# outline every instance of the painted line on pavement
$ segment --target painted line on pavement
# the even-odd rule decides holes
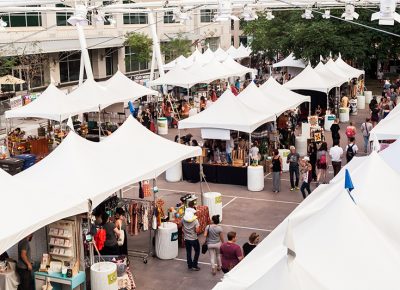
[[[236,197],[234,197],[234,198],[224,205],[221,207],[223,208],[230,204],[231,203],[238,198]]]
[[[272,230],[261,229],[257,228],[248,227],[238,226],[223,224],[218,224],[221,226],[231,227],[234,228],[245,229],[259,231],[267,232],[271,232]]]
[[[174,258],[174,260],[183,262],[187,263],[187,260],[185,259],[178,258]],[[211,263],[202,262],[198,261],[198,264],[211,265]]]

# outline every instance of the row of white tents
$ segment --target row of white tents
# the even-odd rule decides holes
[[[244,289],[259,290],[265,289],[284,290],[306,290],[337,289],[350,290],[399,289],[400,277],[397,273],[400,263],[400,212],[398,208],[400,197],[397,184],[400,177],[399,157],[400,139],[379,153],[373,152],[369,157],[356,157],[327,185],[321,185],[303,202],[242,261],[215,286],[214,290],[240,290]],[[349,193],[345,188],[345,172],[346,168],[350,173],[354,189]]]
[[[251,49],[240,44],[240,45],[237,49],[233,46],[229,47],[226,51],[219,47],[214,53],[209,47],[203,54],[196,48],[194,52],[188,57],[182,56],[182,55],[177,58],[169,63],[165,64],[164,69],[167,70],[173,69],[174,67],[178,66],[186,68],[192,65],[196,62],[202,64],[208,63],[210,61],[215,58],[218,61],[223,61],[229,57],[236,60],[244,58],[249,57],[251,53]]]

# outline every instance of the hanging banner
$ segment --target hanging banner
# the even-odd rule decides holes
[[[13,109],[18,108],[23,106],[23,101],[21,96],[17,96],[17,97],[10,98],[10,108]]]

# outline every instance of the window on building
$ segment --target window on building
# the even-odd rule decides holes
[[[216,13],[216,10],[214,9],[201,9],[200,12],[200,21],[203,23],[208,23],[213,22],[214,17]]]
[[[71,12],[57,12],[56,14],[56,18],[57,26],[68,26],[71,25],[67,22],[68,18],[72,16],[74,14]],[[71,7],[63,4],[56,4],[56,7]]]
[[[106,48],[105,51],[105,56],[106,70],[106,74],[107,76],[111,76],[115,73],[115,69],[114,58],[116,53],[118,53],[116,49],[114,48]]]
[[[80,61],[81,55],[80,51],[74,51],[72,52],[61,52],[59,55],[60,78],[61,83],[70,82],[79,80],[80,65]]]
[[[135,57],[135,53],[132,51],[130,47],[125,47],[125,64],[126,72],[132,72],[144,70],[148,69],[148,63],[146,62],[142,62],[138,61]]]
[[[212,37],[210,38],[206,38],[205,40],[206,46],[208,46],[212,51],[216,51],[218,49],[219,45],[219,41],[220,41],[219,37]]]
[[[173,11],[168,11],[164,12],[164,23],[167,24],[175,23],[175,20],[173,18]]]
[[[123,13],[123,18],[124,24],[148,24],[148,17],[147,13],[125,13],[124,15]],[[128,0],[123,0],[124,5],[125,4],[129,3],[133,3],[132,1]]]
[[[7,23],[7,27],[38,27],[42,26],[42,20],[41,13],[39,12],[27,12],[23,13],[11,13],[5,14],[1,13],[1,19]],[[29,6],[25,6],[28,7],[38,7],[38,5],[31,5]]]

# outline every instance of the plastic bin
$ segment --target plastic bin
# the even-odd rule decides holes
[[[164,260],[177,258],[178,254],[178,229],[176,224],[171,222],[165,222],[157,229],[155,237],[155,252],[157,257]]]
[[[357,97],[357,109],[360,110],[365,109],[365,103],[366,105],[365,97],[364,95],[360,95],[358,96]]]
[[[24,170],[32,166],[36,163],[36,155],[32,154],[20,154],[22,155],[17,155],[14,157],[23,161],[23,165],[22,170]]]
[[[23,160],[15,158],[7,158],[0,160],[0,168],[1,168],[7,172],[12,175],[14,175],[22,171],[23,166],[24,162]]]
[[[349,122],[349,117],[350,109],[348,108],[341,107],[339,110],[339,120],[342,124],[343,123]]]
[[[91,290],[118,290],[117,273],[117,265],[112,262],[100,262],[92,265],[90,269],[91,280]]]
[[[169,182],[179,182],[182,178],[182,164],[183,163],[179,162],[167,170],[166,171],[166,180]]]
[[[207,206],[209,210],[210,219],[211,217],[215,215],[219,215],[220,217],[220,221],[222,221],[222,217],[223,213],[222,208],[222,197],[221,193],[217,192],[207,192],[203,193],[203,205]]]
[[[350,110],[350,114],[352,115],[356,115],[358,114],[357,105],[357,99],[351,99],[349,102]]]
[[[248,190],[251,191],[262,191],[264,188],[264,170],[263,166],[258,165],[260,166],[248,166],[247,169],[248,175],[247,173],[247,178]]]

